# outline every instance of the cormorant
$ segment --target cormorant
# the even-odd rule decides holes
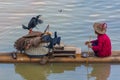
[[[32,17],[28,24],[28,27],[27,27],[24,25],[22,25],[23,29],[28,29],[29,31],[29,33],[31,33],[33,28],[37,26],[36,25],[44,23],[42,22],[44,21],[38,18],[42,16],[40,15],[39,15],[35,17]]]

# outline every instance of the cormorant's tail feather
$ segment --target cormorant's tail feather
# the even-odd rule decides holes
[[[22,24],[22,28],[24,29],[28,29],[28,27],[26,27],[26,26]]]

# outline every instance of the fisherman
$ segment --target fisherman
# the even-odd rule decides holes
[[[109,37],[106,33],[107,28],[107,24],[105,23],[94,23],[93,27],[95,32],[96,35],[97,33],[97,39],[96,40],[88,41],[85,42],[85,45],[89,45],[87,46],[92,49],[94,51],[95,55],[95,56],[100,57],[106,57],[111,55],[111,41]]]

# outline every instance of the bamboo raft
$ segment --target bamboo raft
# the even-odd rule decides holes
[[[101,58],[93,56],[85,58],[81,57],[81,53],[79,49],[77,47],[76,49],[76,53],[75,51],[74,57],[70,57],[74,54],[72,54],[73,51],[71,51],[67,50],[68,53],[72,53],[69,55],[71,56],[65,56],[67,55],[63,56],[60,55],[60,56],[54,54],[54,57],[48,59],[48,62],[52,63],[53,62],[64,62],[62,63],[68,62],[66,63],[71,62],[73,62],[86,63],[86,62],[91,63],[99,63],[97,62],[102,63],[120,63],[120,51],[112,51],[112,55],[109,57]],[[42,59],[40,57],[36,58],[33,57],[33,58],[30,57],[25,54],[17,53],[17,59],[13,59],[11,55],[11,51],[10,53],[8,52],[4,53],[0,53],[0,63],[36,63],[41,61]]]

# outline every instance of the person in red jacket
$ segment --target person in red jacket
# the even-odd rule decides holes
[[[105,23],[94,23],[93,27],[95,32],[97,35],[97,39],[96,40],[88,41],[85,42],[85,45],[89,45],[87,46],[92,49],[94,51],[95,55],[95,56],[100,57],[106,57],[111,55],[111,50],[112,46],[111,45],[111,41],[109,37],[106,33],[107,28],[107,24]],[[91,42],[91,46],[90,44]]]

